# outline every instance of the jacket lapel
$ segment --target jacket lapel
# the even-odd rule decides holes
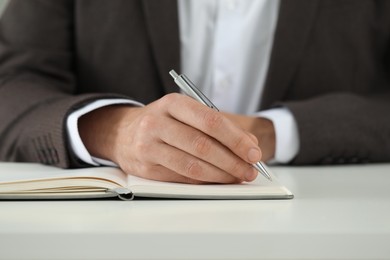
[[[143,0],[142,3],[144,7],[144,13],[146,18],[147,28],[151,41],[153,52],[156,62],[158,71],[165,90],[168,93],[177,91],[177,88],[168,72],[173,69],[180,71],[180,47],[179,36],[178,13],[177,3],[176,0],[165,1],[151,0]]]
[[[261,109],[269,108],[274,103],[282,99],[295,73],[304,52],[305,45],[308,39],[316,14],[318,4],[318,0],[296,0],[292,1],[286,0],[281,0],[279,15],[267,78],[261,104]],[[178,91],[168,72],[171,68],[180,71],[180,46],[177,4],[176,0],[165,1],[149,0],[142,0],[148,29],[160,77],[165,89],[167,93]]]
[[[305,45],[308,39],[316,15],[318,0],[313,0],[309,1],[303,0],[281,0],[281,4],[279,13],[279,17],[275,34],[274,41],[269,68],[261,104],[261,109],[266,109],[276,102],[283,99],[288,86],[291,81],[304,53]]]

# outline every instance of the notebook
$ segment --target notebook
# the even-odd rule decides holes
[[[141,178],[122,172],[120,169],[111,167],[97,167],[78,169],[62,169],[51,166],[31,163],[12,163],[2,162],[0,165],[0,199],[6,200],[19,199],[23,200],[50,199],[81,199],[98,198],[117,197],[124,200],[131,200],[135,198],[160,198],[183,199],[289,199],[293,198],[293,194],[284,186],[279,181],[269,168],[267,168],[272,178],[272,182],[267,179],[260,174],[256,180],[250,183],[232,184],[184,184],[155,181]]]

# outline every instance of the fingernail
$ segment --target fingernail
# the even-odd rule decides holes
[[[258,174],[256,170],[252,168],[253,169],[248,170],[245,175],[246,181],[251,181],[255,180]]]
[[[248,155],[248,160],[251,162],[255,162],[260,161],[261,157],[260,151],[257,149],[253,148],[249,150]]]

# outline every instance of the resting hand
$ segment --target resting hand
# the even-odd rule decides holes
[[[261,157],[261,152],[256,140],[245,131],[226,118],[223,114],[213,110],[186,96],[178,94],[170,94],[144,107],[114,106],[104,107],[87,114],[79,119],[79,129],[81,137],[89,152],[94,156],[110,160],[118,164],[123,171],[138,176],[154,180],[189,183],[234,183],[253,180],[257,177],[257,173],[250,164],[259,161]]]
[[[259,145],[261,149],[262,153],[262,160],[267,161],[275,157],[276,138],[275,131],[272,121],[265,118],[249,116],[241,115],[226,113],[224,112],[223,114],[236,125],[240,127],[247,132],[251,133],[252,137]]]

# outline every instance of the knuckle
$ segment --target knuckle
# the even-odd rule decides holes
[[[186,166],[185,168],[186,176],[192,179],[197,180],[201,180],[203,175],[203,171],[201,166],[200,165],[198,161],[190,161]]]
[[[257,137],[253,134],[249,132],[247,132],[248,135],[250,139],[258,145],[259,143],[259,141]]]
[[[242,135],[233,140],[233,149],[237,149],[241,147],[243,147],[241,146],[245,143],[246,139],[246,136]]]
[[[159,99],[157,103],[156,103],[158,111],[164,113],[168,113],[168,114],[172,113],[171,109],[173,104],[177,104],[181,99],[185,95],[182,95],[178,93],[172,93],[168,94]]]
[[[149,154],[149,153],[151,150],[152,149],[150,144],[146,142],[139,141],[134,144],[134,148],[136,152],[138,155]]]
[[[207,156],[210,152],[212,147],[212,143],[211,143],[210,139],[203,135],[198,135],[194,140],[194,145],[196,153],[203,156]]]
[[[146,131],[149,131],[155,128],[156,126],[156,117],[152,115],[145,115],[141,118],[143,119],[140,119],[139,128],[142,134],[143,133]]]
[[[160,99],[162,104],[165,105],[167,105],[177,102],[178,99],[181,94],[177,93],[171,93],[169,94],[168,94],[164,96]]]
[[[204,122],[207,129],[212,130],[218,129],[222,125],[223,121],[223,116],[215,111],[208,108],[204,115]]]

